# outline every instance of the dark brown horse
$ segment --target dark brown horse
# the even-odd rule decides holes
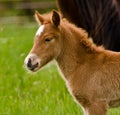
[[[107,49],[109,49],[115,51],[120,51],[120,0],[57,0],[58,7],[61,12],[63,16],[73,23],[80,27],[84,28],[88,33],[89,35],[97,45],[102,45]]]

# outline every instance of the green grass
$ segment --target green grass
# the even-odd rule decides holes
[[[28,25],[0,25],[0,115],[82,115],[82,112],[79,106],[74,102],[72,98],[69,94],[67,90],[64,82],[61,78],[58,72],[55,64],[50,64],[37,73],[34,74],[27,72],[23,66],[24,59],[31,48],[32,47],[34,35],[36,31],[37,27],[37,25],[29,26],[30,24]],[[113,109],[109,111],[110,115],[120,115],[120,111],[119,108],[117,109]]]

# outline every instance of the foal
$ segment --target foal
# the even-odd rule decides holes
[[[74,25],[65,20],[60,18],[60,16],[58,12],[54,11],[50,14],[46,15],[40,15],[36,10],[35,15],[38,24],[41,24],[36,34],[33,47],[28,55],[25,60],[25,63],[28,69],[32,71],[37,71],[42,67],[52,60],[55,59],[57,62],[67,86],[70,93],[78,103],[82,106],[84,113],[84,115],[107,115],[108,111],[107,113],[108,108],[120,106],[120,53],[116,53],[111,51],[105,50],[103,48],[97,47],[92,43],[88,40],[88,36],[86,32],[80,28],[78,28]]]

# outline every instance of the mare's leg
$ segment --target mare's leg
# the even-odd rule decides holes
[[[86,108],[84,112],[84,115],[108,115],[107,111],[108,107],[106,102],[104,101],[98,101],[100,102],[95,102],[90,105],[88,105],[90,106]]]

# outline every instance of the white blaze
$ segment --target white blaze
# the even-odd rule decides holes
[[[37,31],[36,34],[36,36],[40,36],[44,29],[44,25],[41,25]]]

